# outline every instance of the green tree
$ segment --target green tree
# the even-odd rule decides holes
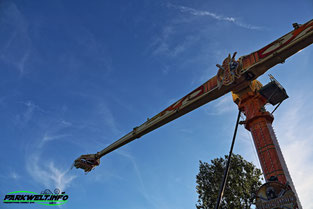
[[[254,198],[252,197],[252,193],[255,193],[262,184],[260,180],[262,175],[261,170],[257,168],[251,163],[243,159],[243,157],[239,155],[232,155],[229,173],[225,188],[224,195],[221,202],[220,208],[225,209],[250,209],[251,205],[254,204]],[[198,198],[198,204],[196,205],[197,209],[214,209],[217,199],[225,169],[227,160],[227,156],[224,158],[218,158],[211,160],[211,164],[204,162],[200,161],[199,172],[196,177]]]

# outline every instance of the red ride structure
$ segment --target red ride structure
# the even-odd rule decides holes
[[[141,125],[135,128],[129,133],[96,154],[91,154],[83,155],[75,160],[74,165],[76,168],[80,168],[87,172],[91,171],[94,167],[100,164],[100,158],[118,148],[146,134],[171,121],[227,93],[232,92],[234,101],[238,106],[239,110],[245,114],[246,118],[243,122],[247,130],[251,132],[266,182],[269,182],[262,189],[265,196],[256,197],[262,202],[256,205],[260,208],[277,208],[277,204],[286,204],[290,208],[301,208],[301,205],[278,143],[272,127],[273,115],[265,110],[265,104],[269,103],[273,105],[279,104],[288,97],[282,86],[272,77],[271,82],[263,87],[256,79],[272,67],[280,63],[284,63],[287,58],[313,43],[313,19],[303,25],[293,24],[294,29],[290,32],[273,42],[259,50],[235,60],[236,52],[231,58],[231,54],[224,60],[222,65],[216,65],[219,69],[216,75],[187,95]],[[294,192],[297,204],[292,204],[288,202],[292,197],[289,188]],[[270,186],[270,182],[274,180],[276,183]],[[283,199],[284,191],[288,197]],[[288,185],[285,187],[276,185]],[[278,191],[277,187],[281,187],[277,195]]]
[[[272,81],[267,85],[263,87],[261,83],[256,80],[253,81],[250,86],[243,91],[238,92],[237,94],[233,93],[233,98],[239,109],[244,113],[246,117],[245,121],[240,122],[245,125],[245,128],[251,132],[255,146],[264,176],[267,182],[272,178],[277,178],[278,182],[284,185],[288,184],[294,192],[297,199],[298,209],[301,205],[292,180],[275,134],[272,125],[274,118],[272,114],[265,110],[265,106],[268,102],[274,105],[279,104],[288,97],[285,91],[277,81],[271,76]]]

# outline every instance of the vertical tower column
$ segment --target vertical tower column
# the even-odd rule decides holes
[[[284,160],[277,140],[272,127],[273,117],[270,113],[265,110],[264,106],[266,103],[266,99],[258,93],[248,92],[242,96],[239,104],[239,108],[243,111],[246,116],[245,127],[247,129],[251,132],[258,155],[259,159],[264,175],[266,181],[272,176],[276,176],[281,183],[286,184],[287,180],[289,183],[291,180],[286,164]]]
[[[271,176],[277,177],[279,182],[283,184],[289,183],[298,200],[298,205],[301,209],[301,205],[285,161],[282,154],[280,147],[274,132],[272,125],[274,118],[269,112],[267,112],[264,106],[267,102],[267,99],[260,94],[255,90],[249,90],[239,95],[236,102],[241,111],[245,114],[246,118],[245,122],[245,128],[250,131],[253,137],[254,143],[266,182],[267,182]]]

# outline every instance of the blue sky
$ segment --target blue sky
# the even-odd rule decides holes
[[[192,1],[183,0],[177,1],[83,1],[77,0],[23,1],[3,0],[0,4],[0,124],[1,128],[0,137],[2,143],[0,147],[0,197],[9,192],[20,190],[39,192],[45,189],[59,188],[70,195],[69,202],[61,208],[156,209],[185,209],[195,207],[197,199],[195,178],[198,171],[199,160],[208,161],[228,153],[237,113],[237,109],[229,94],[186,115],[102,158],[100,166],[86,176],[81,170],[69,170],[74,160],[80,155],[99,151],[194,89],[217,73],[216,63],[220,64],[229,53],[238,52],[238,57],[257,50],[290,31],[294,22],[303,23],[313,19],[313,2],[304,0],[296,4],[292,1]],[[275,113],[274,128],[304,208],[312,208],[313,163],[312,110],[313,96],[312,87],[313,45],[287,60],[285,64],[276,66],[268,71],[276,77],[286,89],[290,97]],[[259,166],[249,133],[241,126],[234,151]],[[33,205],[4,205],[0,202],[0,208],[42,208],[47,206]],[[265,75],[259,79],[264,84],[269,81]]]

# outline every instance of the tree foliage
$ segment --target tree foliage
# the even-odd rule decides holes
[[[250,209],[251,205],[254,204],[254,198],[252,197],[252,193],[255,193],[261,185],[260,176],[262,175],[261,170],[257,168],[251,163],[243,159],[243,157],[239,155],[232,155],[229,173],[225,189],[223,198],[221,202],[220,208],[224,209],[235,208],[246,209]],[[214,208],[216,203],[220,187],[222,181],[227,160],[227,156],[224,158],[218,158],[211,160],[211,164],[204,162],[200,161],[199,172],[196,177],[198,198],[198,204],[196,205],[197,209],[210,209]]]

